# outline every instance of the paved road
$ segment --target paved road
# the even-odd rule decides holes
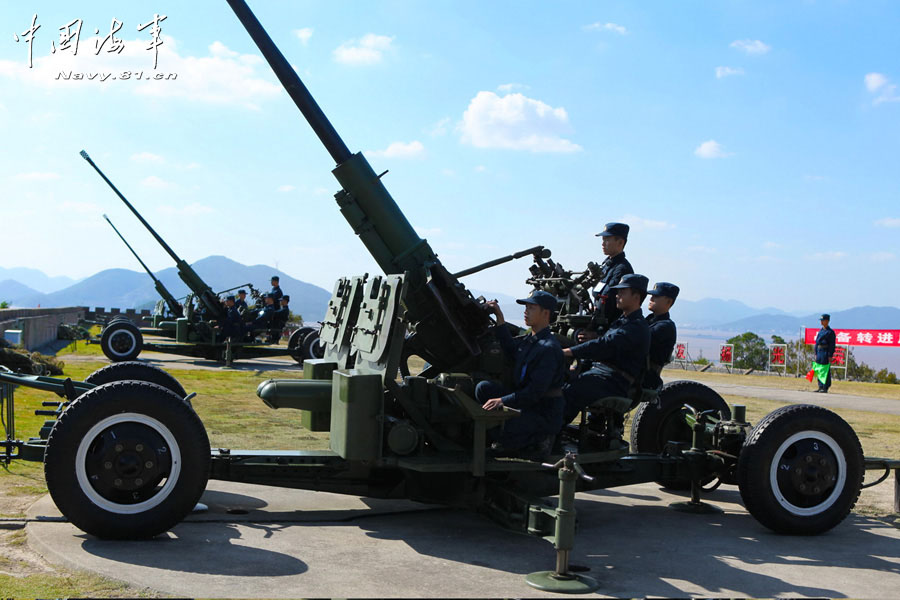
[[[300,490],[291,490],[213,481],[202,500],[210,506],[209,513],[193,515],[165,535],[143,542],[112,542],[93,539],[62,520],[48,496],[29,509],[28,543],[50,562],[91,571],[168,594],[195,597],[517,597],[552,596],[527,587],[524,578],[529,572],[553,569],[555,554],[550,544],[540,539],[506,531],[477,514],[401,501],[383,501]],[[671,495],[652,483],[578,495],[576,502],[580,526],[571,563],[590,568],[588,574],[600,580],[602,596],[625,597],[663,596],[767,597],[784,596],[893,598],[900,587],[900,530],[888,522],[852,515],[834,530],[817,537],[779,536],[762,527],[742,508],[736,487],[724,486],[705,498],[725,510],[719,515],[689,515],[667,509],[668,502],[685,499]]]
[[[809,403],[829,408],[840,408],[900,415],[900,386],[898,386],[897,399],[876,398],[854,395],[833,393],[821,394],[812,392],[764,387],[751,386],[713,381],[695,376],[688,372],[684,372],[673,376],[664,376],[664,381],[685,380],[692,380],[701,382],[716,390],[720,395],[730,395],[766,399],[796,404]]]

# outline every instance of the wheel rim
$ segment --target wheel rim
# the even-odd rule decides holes
[[[108,343],[108,348],[111,353],[119,357],[124,357],[131,353],[137,345],[137,340],[133,332],[126,329],[122,329],[112,333],[109,338]]]
[[[322,341],[318,336],[313,342],[310,347],[310,353],[311,357],[316,358],[323,358],[325,353],[325,345]]]
[[[843,452],[838,443],[830,436],[820,431],[802,431],[791,436],[783,442],[774,455],[770,470],[770,483],[777,502],[790,513],[800,516],[808,516],[818,514],[826,510],[836,502],[844,488],[847,476],[847,463]]]
[[[102,509],[119,514],[136,514],[155,508],[168,497],[178,481],[181,468],[180,450],[174,436],[166,426],[152,417],[135,413],[121,413],[104,419],[93,426],[82,439],[76,452],[75,468],[78,485],[90,501]]]

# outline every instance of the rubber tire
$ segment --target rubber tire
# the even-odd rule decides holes
[[[739,489],[745,507],[760,523],[778,533],[801,535],[814,535],[830,530],[846,518],[858,499],[865,471],[863,450],[856,434],[850,425],[835,413],[819,406],[805,404],[785,406],[770,413],[755,426],[745,441],[739,457],[737,472]],[[797,515],[776,499],[771,480],[772,464],[780,447],[793,435],[805,431],[826,434],[836,443],[846,464],[845,477],[842,484],[838,475],[838,484],[842,485],[825,500],[829,505],[811,515]]]
[[[305,326],[294,331],[291,335],[288,342],[288,349],[293,359],[300,364],[308,357],[303,354],[302,343],[305,337],[309,334],[316,331],[314,327]]]
[[[97,386],[116,381],[143,381],[157,384],[171,391],[183,399],[188,395],[179,382],[170,374],[158,367],[140,362],[128,361],[115,363],[106,366],[91,373],[84,381]]]
[[[139,328],[129,321],[121,320],[109,324],[102,332],[100,342],[103,353],[110,361],[115,362],[132,361],[139,355],[142,349],[143,339]],[[135,344],[126,352],[121,354],[114,351],[110,346],[110,341],[113,335],[122,330],[129,332],[133,336]]]
[[[325,345],[321,341],[318,330],[305,335],[302,344],[302,355],[307,358],[319,359],[324,357]]]
[[[660,454],[668,441],[692,442],[692,432],[680,415],[681,408],[687,403],[699,411],[715,409],[724,415],[726,419],[730,419],[731,413],[728,404],[715,390],[699,382],[682,380],[666,383],[660,390],[656,404],[642,402],[636,410],[632,420],[631,431],[631,452]],[[670,479],[656,482],[669,490],[690,490],[690,481],[686,479]]]
[[[44,459],[44,472],[49,493],[63,515],[73,524],[84,532],[102,539],[146,539],[167,531],[186,517],[198,502],[206,487],[211,462],[209,441],[203,425],[198,416],[174,393],[153,383],[134,381],[120,381],[102,385],[87,392],[74,401],[61,415],[50,434]],[[157,504],[143,511],[129,514],[101,506],[85,492],[78,480],[76,462],[80,445],[93,441],[86,439],[91,429],[105,419],[120,416],[127,413],[154,419],[166,428],[174,440],[169,456],[177,449],[180,455],[180,471],[172,486]],[[110,504],[114,507],[130,505]]]

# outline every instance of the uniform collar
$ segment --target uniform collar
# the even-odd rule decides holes
[[[543,329],[537,334],[532,333],[531,337],[538,339],[549,339],[552,335],[551,328],[548,326]]]
[[[625,262],[625,253],[624,251],[619,254],[613,257],[607,257],[605,260],[606,263],[611,264],[615,264]]]
[[[656,314],[651,312],[647,315],[647,319],[653,321],[669,320],[670,318],[669,312],[664,313],[660,315],[656,315]]]

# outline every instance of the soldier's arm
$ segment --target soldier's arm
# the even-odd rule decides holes
[[[556,380],[563,367],[562,350],[557,346],[543,347],[535,359],[529,362],[526,368],[526,381],[524,386],[518,390],[501,398],[504,405],[521,410],[533,406],[543,398]]]

